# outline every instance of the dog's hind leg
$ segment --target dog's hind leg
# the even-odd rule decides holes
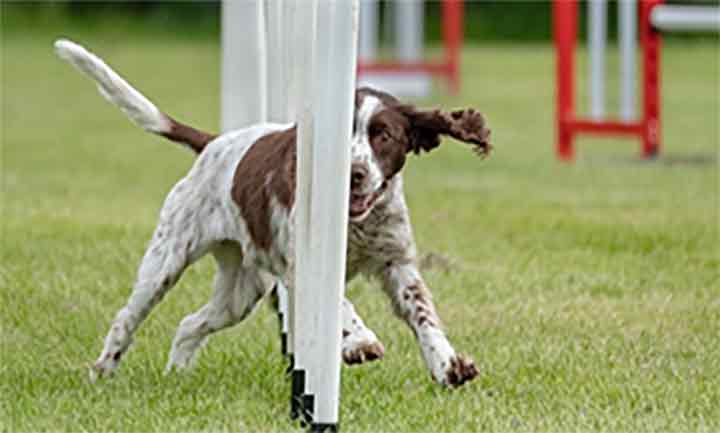
[[[215,289],[211,300],[196,312],[185,317],[180,324],[173,342],[165,372],[175,369],[181,370],[192,366],[197,351],[203,346],[210,334],[239,323],[250,314],[257,303],[268,291],[272,285],[272,279],[262,275],[262,271],[256,268],[242,267],[242,254],[239,246],[231,244],[223,244],[212,252],[218,264],[218,270],[215,280]]]
[[[132,293],[124,307],[117,313],[104,342],[104,348],[90,372],[91,381],[114,371],[118,366],[121,358],[129,348],[134,333],[153,308],[176,283],[187,266],[204,255],[209,245],[200,232],[191,227],[190,220],[182,208],[173,213],[164,208],[160,222],[140,265]]]

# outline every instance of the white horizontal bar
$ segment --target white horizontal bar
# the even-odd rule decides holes
[[[650,20],[655,28],[665,31],[712,31],[716,32],[720,31],[720,7],[700,6],[659,5],[652,9]]]

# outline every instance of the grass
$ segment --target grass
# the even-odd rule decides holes
[[[343,370],[341,420],[343,432],[600,431],[720,431],[720,272],[718,200],[718,48],[717,44],[669,44],[663,48],[663,157],[653,163],[638,162],[639,144],[630,140],[580,139],[576,164],[557,163],[553,155],[553,53],[550,45],[481,45],[466,48],[463,62],[464,92],[456,98],[440,92],[422,103],[478,107],[489,116],[497,151],[484,163],[451,141],[429,156],[411,159],[406,170],[407,193],[420,252],[437,254],[450,264],[424,271],[456,348],[473,356],[482,370],[479,379],[457,391],[447,391],[430,382],[411,332],[391,315],[387,300],[374,284],[362,280],[351,285],[348,295],[389,350],[383,362]],[[2,72],[2,194],[0,420],[1,432],[148,432],[243,431],[280,432],[298,429],[287,420],[289,387],[279,349],[274,315],[266,305],[240,326],[214,337],[191,374],[163,377],[161,373],[178,320],[208,300],[214,264],[207,258],[192,268],[144,324],[118,375],[96,386],[88,383],[86,367],[98,354],[111,317],[127,298],[135,271],[166,192],[189,168],[193,156],[179,147],[139,131],[98,96],[89,82],[52,55],[50,34],[4,34]],[[122,39],[87,31],[81,38],[167,111],[195,125],[214,130],[218,117],[219,48],[212,41],[133,36]]]

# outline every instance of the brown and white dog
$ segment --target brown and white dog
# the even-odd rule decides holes
[[[296,128],[291,124],[260,124],[220,135],[204,133],[174,120],[162,112],[92,53],[67,40],[55,42],[56,53],[96,81],[101,94],[123,111],[141,128],[186,145],[199,155],[188,174],[171,189],[162,208],[158,224],[141,263],[131,297],[113,320],[101,354],[91,370],[92,380],[115,371],[140,324],[180,277],[185,268],[209,252],[215,257],[218,267],[212,299],[202,308],[181,321],[169,355],[167,370],[187,368],[210,334],[243,321],[279,279],[292,291],[293,225],[296,159]],[[351,144],[352,154],[347,257],[347,282],[362,273],[380,280],[397,313],[415,332],[425,363],[435,381],[446,386],[458,386],[478,375],[472,360],[455,352],[442,329],[429,291],[418,270],[414,242],[400,174],[409,153],[427,152],[439,146],[441,134],[472,144],[480,154],[489,152],[489,131],[481,114],[471,109],[448,112],[438,110],[424,111],[402,103],[387,93],[363,87],[356,92],[354,122]],[[348,363],[360,363],[382,357],[385,350],[373,332],[365,326],[349,301],[343,300],[343,359]]]

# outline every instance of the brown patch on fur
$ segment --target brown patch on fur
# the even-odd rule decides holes
[[[436,322],[434,319],[435,315],[434,310],[425,304],[419,302],[416,306],[416,320],[418,327],[422,327],[423,325],[427,324],[432,327],[436,326]]]
[[[423,304],[418,303],[418,305],[416,305],[416,314],[419,316],[430,313],[430,310]]]
[[[368,125],[368,132],[370,144],[376,157],[385,178],[388,179],[392,177],[401,170],[405,163],[406,155],[406,151],[408,144],[407,131],[410,127],[408,120],[400,113],[393,109],[383,109],[372,116]]]
[[[479,373],[472,360],[461,355],[458,355],[451,359],[451,364],[446,373],[447,384],[453,387],[458,387],[467,382],[475,378]]]
[[[437,327],[439,322],[438,318],[431,300],[431,294],[420,280],[417,282],[407,286],[402,292],[402,296],[403,300],[394,302],[395,307],[402,317],[411,324],[411,328],[415,331],[416,329],[425,325]],[[414,310],[409,304],[413,304]],[[400,305],[404,302],[405,305]]]
[[[363,363],[367,361],[372,361],[380,359],[384,356],[385,349],[382,343],[376,341],[368,344],[366,343],[351,351],[343,351],[343,359],[346,364],[350,365]]]
[[[201,131],[187,125],[181,123],[166,115],[167,120],[170,122],[171,127],[169,132],[159,133],[170,140],[188,145],[192,150],[199,154],[201,153],[208,143],[217,137],[217,135]]]
[[[262,137],[253,144],[236,167],[231,194],[234,201],[239,207],[242,215],[246,222],[249,233],[255,244],[261,249],[268,250],[272,244],[271,213],[271,198],[275,198],[279,204],[288,209],[292,207],[294,201],[296,157],[296,127],[287,130],[275,132]]]

